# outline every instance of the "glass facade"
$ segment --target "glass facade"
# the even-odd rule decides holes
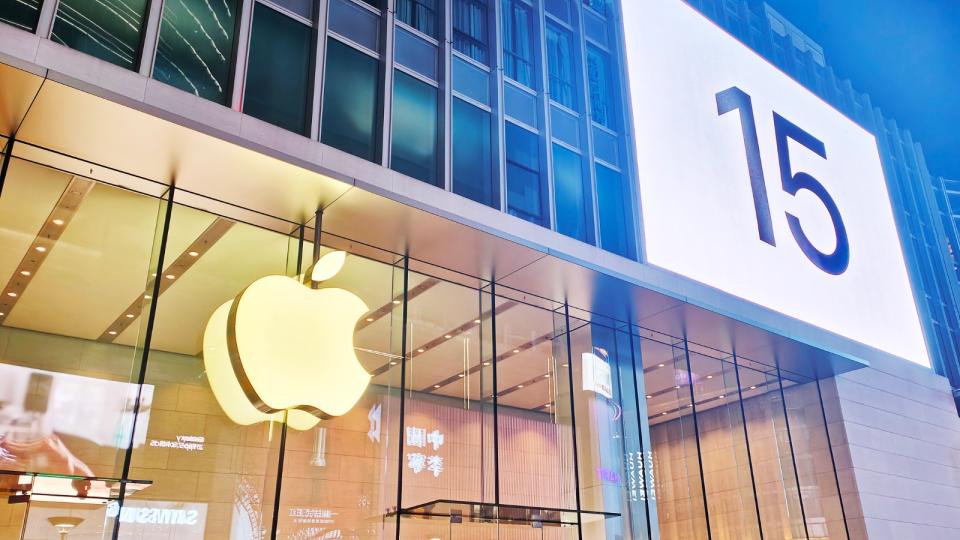
[[[0,201],[0,272],[10,276],[0,301],[0,448],[4,461],[0,487],[30,496],[0,500],[0,538],[45,538],[61,530],[87,538],[508,538],[601,539],[782,538],[847,538],[817,382],[778,369],[772,359],[747,360],[333,235],[314,240],[313,221],[301,224],[274,219],[255,225],[242,221],[247,210],[187,192],[159,190],[146,180],[123,188],[12,157]],[[353,336],[349,351],[368,377],[340,416],[324,417],[306,407],[264,411],[229,396],[254,391],[263,404],[306,389],[305,400],[318,406],[348,379],[324,377],[320,364],[296,362],[298,348],[279,345],[304,339],[297,319],[325,311],[301,308],[298,298],[332,302],[347,294],[358,307],[339,313]],[[275,345],[262,373],[285,378],[278,395],[237,374],[257,369],[247,352],[260,332]],[[269,304],[250,301],[270,282]],[[339,252],[343,265],[317,274]],[[335,337],[319,331],[321,348]]]
[[[142,25],[148,0],[120,0],[111,4],[110,9],[104,9],[99,3],[82,0],[62,0],[58,3],[56,18],[51,36],[52,40],[128,69],[135,69],[139,58]]]

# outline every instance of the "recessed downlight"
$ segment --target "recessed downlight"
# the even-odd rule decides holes
[[[443,336],[445,337],[443,338],[447,339],[451,339],[452,337],[453,336],[448,334]]]
[[[436,389],[440,388],[440,385],[439,384],[435,384],[433,387]]]
[[[522,384],[520,384],[519,383],[518,388],[524,388],[524,385]]]
[[[125,317],[129,319],[133,319],[135,316],[134,314],[130,313],[126,314]]]
[[[199,256],[199,252],[195,251],[189,251],[188,254],[191,257],[197,257]]]
[[[31,274],[31,272],[27,270],[22,270],[24,271],[20,271],[20,274],[24,276],[30,276]]]
[[[458,374],[458,378],[463,378],[465,375],[463,373],[459,373],[461,374]]]
[[[177,277],[173,274],[166,274],[164,277],[169,280],[172,280],[176,278]]]
[[[15,292],[8,292],[7,295],[14,298],[18,296],[19,295]]]
[[[752,389],[756,389],[758,387],[754,386],[750,386],[751,391]]]
[[[484,364],[482,365],[486,366],[490,366],[491,364],[491,362],[487,361],[482,363]]]
[[[58,219],[53,219],[52,222],[54,225],[61,226],[65,223],[63,219],[62,219],[56,218]]]
[[[724,399],[726,396],[722,394],[718,396],[720,399]]]
[[[646,395],[646,399],[652,399],[653,396],[651,395]]]
[[[112,331],[108,331],[108,334],[114,336],[118,335],[117,334],[117,331],[116,331],[110,330]]]
[[[47,251],[47,248],[43,246],[37,246],[36,245],[35,250],[42,253]]]
[[[390,364],[391,366],[395,366],[399,363],[395,361],[391,361]]]
[[[420,349],[417,349],[418,354],[419,353],[423,353],[425,350],[422,348],[418,348]]]
[[[513,352],[515,354],[517,354],[521,351],[518,349],[514,349]]]
[[[394,305],[398,305],[402,302],[399,300],[394,300],[392,302]]]
[[[551,376],[551,374],[547,373],[549,374],[545,374],[544,377],[545,378],[550,378]]]
[[[480,324],[481,322],[481,320],[479,319],[477,319],[475,320],[474,321],[475,324]]]
[[[366,320],[366,322],[373,322],[374,320],[374,318],[372,317],[368,317],[364,320]]]
[[[715,376],[711,375],[709,375],[705,378],[710,379],[711,379]]]
[[[658,363],[658,367],[662,368],[666,366],[665,365],[664,363],[660,363],[659,365]]]

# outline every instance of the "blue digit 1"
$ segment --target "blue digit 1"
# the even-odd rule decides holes
[[[718,110],[718,115],[723,115],[733,110],[739,110],[742,131],[750,180],[752,189],[759,236],[762,241],[774,246],[776,245],[761,158],[753,106],[751,97],[738,87],[732,87],[716,94],[716,99]]]

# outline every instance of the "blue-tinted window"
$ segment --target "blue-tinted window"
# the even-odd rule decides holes
[[[603,15],[607,15],[608,5],[609,0],[583,0],[583,5],[592,9],[598,13]]]
[[[503,63],[505,75],[513,80],[534,89],[534,73],[533,36],[534,20],[531,7],[521,0],[503,0]]]
[[[118,0],[110,4],[109,8],[100,3],[89,0],[61,0],[58,5],[56,18],[51,36],[54,41],[128,69],[136,69],[139,58],[142,24],[146,6],[146,0]]]
[[[611,91],[609,61],[607,55],[591,46],[587,46],[587,67],[592,117],[594,121],[611,129],[615,129],[613,109],[614,97]]]
[[[576,80],[574,66],[574,56],[573,39],[571,34],[553,24],[548,23],[546,28],[548,69],[549,73],[549,90],[551,99],[571,109],[576,109]]]
[[[492,160],[491,114],[462,100],[454,98],[453,102],[452,117],[452,142],[453,192],[491,207],[499,207],[499,185],[494,180]]]
[[[549,13],[555,16],[561,20],[568,23],[572,22],[572,14],[570,0],[545,0],[545,10]]]
[[[392,141],[391,168],[399,172],[437,186],[443,187],[443,180],[438,173],[438,155],[437,151],[438,117],[437,89],[430,85],[400,71],[396,71],[394,82],[394,98],[392,106]]]
[[[397,19],[427,35],[437,38],[437,0],[397,0],[396,8],[396,15]]]
[[[245,113],[297,133],[305,133],[307,125],[307,109],[310,83],[309,78],[309,65],[311,53],[312,29],[308,26],[282,14],[273,9],[259,3],[255,5],[243,108]]]
[[[593,243],[593,233],[592,204],[589,196],[590,190],[583,173],[581,156],[565,147],[553,145],[553,161],[556,227],[558,232],[584,242]]]
[[[226,103],[229,96],[231,77],[234,61],[233,57],[236,17],[238,11],[237,0],[225,0],[218,2],[209,2],[205,0],[177,0],[164,3],[153,77],[158,80],[217,103]]]
[[[549,226],[549,216],[547,210],[547,193],[540,172],[540,153],[539,136],[509,122],[505,126],[506,163],[508,212],[513,215],[543,226]]]
[[[33,32],[39,19],[40,0],[8,0],[0,3],[0,21]]]
[[[368,160],[376,162],[378,153],[379,85],[379,61],[330,37],[327,47],[326,71],[322,110],[321,142]]]
[[[487,63],[488,39],[487,27],[488,23],[487,5],[485,0],[454,0],[453,11],[453,47],[458,51],[481,63]]]
[[[597,196],[601,241],[601,248],[631,259],[636,259],[634,221],[632,207],[632,192],[625,183],[621,174],[604,166],[596,165]]]

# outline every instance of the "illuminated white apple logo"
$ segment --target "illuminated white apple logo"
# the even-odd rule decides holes
[[[208,379],[216,399],[231,420],[243,426],[266,421],[282,421],[285,413],[290,427],[301,430],[311,429],[322,418],[340,416],[351,410],[366,389],[371,377],[362,367],[355,354],[353,340],[355,324],[369,309],[361,299],[352,293],[338,288],[313,289],[290,277],[275,275],[259,279],[242,291],[236,298],[221,305],[209,319],[203,337],[203,356]],[[346,253],[338,250],[320,258],[310,275],[313,282],[322,282],[335,276],[344,265]]]

